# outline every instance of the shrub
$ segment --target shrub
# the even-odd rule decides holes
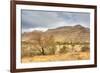
[[[60,50],[59,54],[60,53],[67,53],[68,52],[68,48],[65,46],[63,46]]]
[[[90,51],[89,50],[90,48],[86,46],[85,46],[83,47],[82,48],[82,52]]]

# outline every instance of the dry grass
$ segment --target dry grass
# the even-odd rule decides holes
[[[64,54],[50,55],[43,55],[39,56],[27,57],[23,57],[22,59],[22,63],[36,62],[46,62],[50,61],[48,62],[53,61],[61,61],[74,60],[86,60],[90,58],[90,52],[80,52],[76,53],[70,53]]]

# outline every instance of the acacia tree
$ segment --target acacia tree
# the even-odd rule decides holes
[[[37,45],[35,45],[37,49],[41,52],[42,55],[45,55],[45,52],[44,47],[45,49],[44,41],[45,43],[44,39],[43,39],[41,34],[40,33],[36,36],[38,37],[35,39],[37,43]]]
[[[35,39],[37,43],[37,45],[35,45],[42,55],[46,55],[46,54],[45,50],[49,48],[52,50],[53,54],[55,53],[54,49],[55,43],[54,45],[54,40],[52,35],[50,36],[39,34],[38,33],[37,39]]]

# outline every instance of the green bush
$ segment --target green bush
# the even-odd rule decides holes
[[[90,48],[86,46],[85,46],[83,47],[82,48],[82,52],[90,51],[89,50]]]
[[[61,48],[59,53],[67,53],[68,52],[68,48],[65,46],[62,47],[64,48]]]

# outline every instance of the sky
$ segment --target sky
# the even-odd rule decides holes
[[[85,27],[88,27],[89,29],[90,23],[90,13],[83,12],[79,13],[80,12],[74,12],[60,11],[47,11],[33,10],[26,10],[22,9],[21,12],[21,18],[22,32],[29,32],[35,30],[46,31],[46,30],[55,28],[65,26],[70,26],[79,25],[79,24]]]

